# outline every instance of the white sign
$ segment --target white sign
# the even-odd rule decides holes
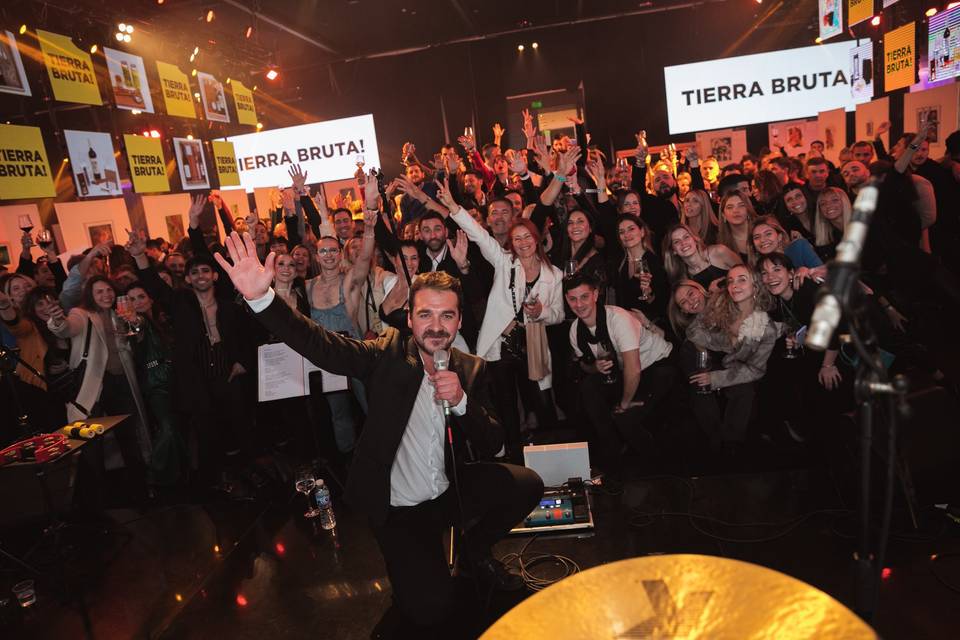
[[[850,51],[853,41],[835,43],[666,67],[664,72],[670,134],[674,134],[815,116],[821,111],[841,107],[851,111],[866,98],[854,98],[851,94],[849,77]]]
[[[291,164],[299,164],[311,184],[352,178],[359,162],[363,162],[366,169],[381,168],[373,116],[370,114],[235,136],[226,139],[234,144],[242,188],[249,192],[259,187],[288,187],[291,183],[288,171]]]
[[[322,371],[322,394],[349,389],[346,377],[328,373],[301,356],[286,344],[282,343],[260,345],[258,349],[258,402],[264,402],[292,397],[310,395],[310,373],[314,371]]]

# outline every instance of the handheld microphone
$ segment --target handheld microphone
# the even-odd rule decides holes
[[[836,258],[829,265],[827,281],[821,288],[805,340],[805,346],[816,351],[823,351],[827,349],[841,319],[843,309],[848,307],[849,299],[858,282],[860,257],[867,238],[871,220],[875,212],[879,193],[875,179],[872,179],[862,187],[854,204],[851,220],[844,231],[843,237],[837,248]]]
[[[449,364],[449,354],[446,350],[442,349],[434,352],[433,355],[434,367],[436,371],[444,371],[448,370]],[[442,400],[442,405],[445,417],[450,415],[450,408],[449,401],[445,400]]]

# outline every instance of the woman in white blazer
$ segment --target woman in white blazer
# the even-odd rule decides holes
[[[131,414],[130,418],[111,431],[115,436],[130,474],[131,485],[138,494],[145,485],[145,464],[150,458],[151,445],[147,424],[145,407],[139,389],[133,355],[127,339],[115,332],[114,323],[116,291],[112,282],[103,276],[96,276],[85,282],[80,306],[73,308],[66,317],[62,312],[51,316],[47,324],[53,335],[70,340],[69,366],[72,371],[80,366],[89,334],[85,370],[75,402],[67,404],[67,416],[69,421],[82,420],[105,415]],[[91,450],[85,457],[94,482],[98,484],[103,471],[102,449],[98,446],[86,446],[83,451]],[[98,486],[88,488],[94,491],[100,490]]]
[[[540,427],[550,427],[556,423],[556,414],[550,391],[552,385],[550,371],[552,366],[549,351],[544,347],[545,375],[534,382],[529,379],[523,332],[537,329],[531,323],[558,324],[563,320],[562,272],[551,264],[544,251],[538,229],[529,219],[518,219],[511,224],[506,249],[452,199],[447,189],[441,189],[438,195],[445,206],[452,212],[452,218],[479,247],[483,256],[494,267],[494,276],[477,342],[477,354],[492,364],[495,403],[505,431],[508,454],[515,457],[520,453],[520,423],[517,411],[517,389],[521,389],[526,407],[534,407]]]

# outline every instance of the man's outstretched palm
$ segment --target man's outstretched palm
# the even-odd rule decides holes
[[[235,287],[248,301],[261,297],[266,294],[274,278],[274,272],[275,254],[271,251],[266,258],[265,264],[261,264],[256,252],[256,248],[249,233],[244,232],[242,238],[234,231],[224,241],[230,257],[230,263],[221,254],[215,254],[215,258],[232,281]]]

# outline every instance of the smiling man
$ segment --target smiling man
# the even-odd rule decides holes
[[[504,433],[492,413],[483,360],[452,348],[447,369],[437,369],[434,358],[438,350],[449,350],[461,321],[462,293],[459,282],[443,271],[420,275],[411,284],[408,323],[413,336],[403,341],[397,329],[389,328],[377,340],[359,341],[330,332],[292,311],[270,288],[274,273],[274,255],[261,265],[249,236],[232,235],[226,242],[232,265],[218,255],[218,260],[266,329],[317,365],[333,373],[362,379],[369,392],[369,413],[353,461],[344,497],[358,510],[368,516],[386,564],[393,591],[395,611],[418,628],[419,637],[447,637],[456,624],[456,594],[443,549],[443,532],[452,524],[470,523],[462,547],[461,566],[497,589],[519,589],[524,582],[492,557],[490,547],[531,511],[542,496],[543,484],[535,473],[527,468],[489,462],[502,447]],[[451,431],[447,432],[441,402],[450,406]],[[469,451],[481,461],[465,465]]]

